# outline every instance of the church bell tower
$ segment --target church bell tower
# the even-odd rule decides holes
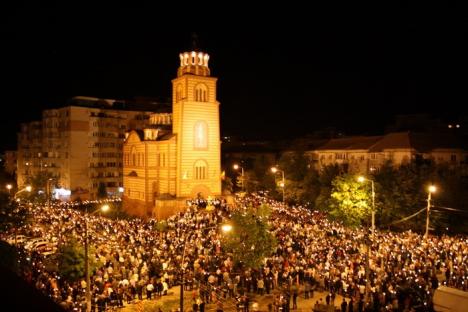
[[[194,48],[191,52],[184,52],[179,55],[180,63],[177,73],[177,78],[172,80],[173,124],[173,132],[177,137],[177,147],[176,194],[177,198],[194,197],[200,195],[204,197],[221,195],[220,127],[219,114],[219,103],[216,99],[216,86],[217,78],[211,77],[208,64],[209,55]]]

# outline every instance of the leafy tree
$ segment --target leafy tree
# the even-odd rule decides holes
[[[371,207],[371,198],[369,190],[365,188],[363,184],[357,181],[356,176],[347,174],[336,176],[332,183],[332,191],[329,203],[331,208],[330,215],[348,225],[357,226],[366,218],[370,215]]]
[[[59,253],[60,254],[58,267],[60,275],[66,279],[70,281],[76,281],[85,276],[85,250],[83,244],[78,243],[77,239],[71,239],[68,244],[61,247]],[[89,271],[91,275],[97,265],[94,255],[95,254],[94,249],[90,247],[88,257],[89,255]]]
[[[103,198],[107,198],[107,189],[105,183],[101,182],[100,182],[98,186],[97,195],[97,197],[101,199]]]
[[[28,182],[32,188],[32,192],[24,192],[20,193],[24,197],[26,197],[31,200],[42,203],[46,201],[51,194],[55,181],[55,179],[52,173],[47,171],[41,171],[30,177]]]
[[[268,219],[270,216],[272,211],[271,210],[270,206],[264,203],[263,203],[257,208],[256,215],[261,219],[268,220]]]
[[[306,174],[308,167],[308,162],[304,155],[304,152],[300,151],[295,151],[293,152],[289,152],[283,153],[279,161],[279,166],[285,171],[285,175],[287,175],[288,179],[298,182],[303,180]]]
[[[11,228],[17,228],[29,222],[31,216],[28,209],[19,207],[14,201],[10,201],[9,195],[5,193],[0,193],[0,231],[4,232]]]
[[[341,168],[336,164],[334,165],[329,165],[324,167],[321,171],[318,178],[318,185],[320,185],[320,189],[319,194],[316,199],[315,205],[316,209],[324,211],[329,211],[329,205],[328,207],[330,197],[332,192],[332,183],[335,178],[341,173]]]
[[[158,232],[166,232],[168,227],[168,225],[166,221],[164,220],[160,220],[162,221],[158,221],[155,228]]]
[[[231,178],[227,176],[225,176],[222,180],[222,187],[223,193],[227,192],[228,193],[232,193],[233,191],[233,183]]]
[[[230,222],[232,223],[232,231],[223,236],[223,245],[225,250],[233,254],[233,259],[236,265],[240,264],[249,268],[259,268],[264,258],[270,256],[276,248],[277,243],[273,234],[269,230],[268,222],[264,218],[260,218],[258,214],[251,207],[244,211],[235,211],[232,215]],[[262,214],[264,214],[266,207],[261,208]]]

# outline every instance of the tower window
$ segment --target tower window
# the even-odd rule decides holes
[[[208,130],[207,123],[204,121],[197,121],[194,127],[194,148],[197,149],[206,149],[208,146]]]
[[[205,161],[203,160],[198,160],[195,162],[194,171],[195,169],[194,176],[196,180],[202,180],[207,179],[207,165]]]
[[[203,84],[200,84],[195,87],[195,101],[202,102],[207,102],[208,100],[208,90],[207,86]]]
[[[182,98],[182,87],[179,83],[179,85],[177,85],[176,90],[176,102],[180,101]]]

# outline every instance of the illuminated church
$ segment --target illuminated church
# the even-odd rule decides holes
[[[209,55],[203,52],[193,51],[180,54],[180,66],[177,72],[177,78],[172,80],[172,112],[157,112],[150,116],[148,127],[142,130],[128,132],[123,148],[124,200],[125,210],[136,215],[164,218],[184,208],[187,199],[199,196],[206,198],[221,195],[220,131],[219,114],[219,103],[216,99],[216,86],[217,78],[211,77],[208,64]]]

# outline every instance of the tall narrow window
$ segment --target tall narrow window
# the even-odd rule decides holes
[[[198,160],[195,162],[194,171],[194,176],[196,180],[202,180],[207,179],[207,165],[205,161],[203,160]]]
[[[204,121],[199,121],[195,123],[194,130],[194,148],[197,149],[206,149],[208,146],[208,130],[207,123]]]
[[[179,83],[179,85],[177,85],[176,90],[176,102],[179,102],[182,98],[182,87]]]
[[[136,166],[136,160],[135,147],[132,147],[131,150],[132,162],[132,166]]]
[[[207,102],[208,100],[208,89],[206,85],[204,84],[198,84],[195,88],[195,101],[202,102]]]

